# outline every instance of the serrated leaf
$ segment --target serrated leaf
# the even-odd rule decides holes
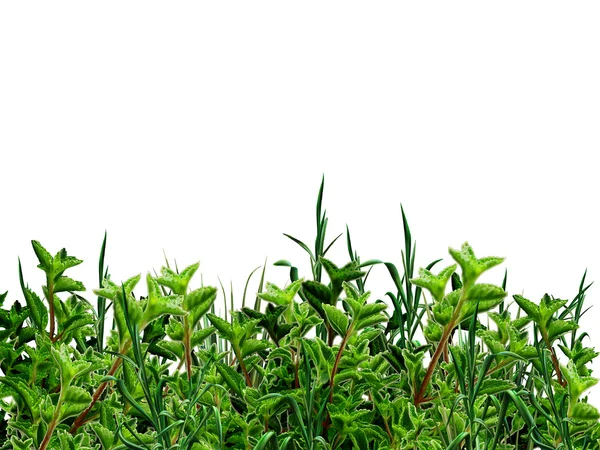
[[[473,250],[466,241],[462,246],[460,251],[450,248],[449,247],[449,252],[453,259],[460,265],[462,273],[462,279],[463,285],[469,285],[474,284],[479,276],[485,271],[503,262],[505,258],[497,257],[492,257],[476,258]]]
[[[91,422],[91,427],[94,432],[100,441],[102,446],[102,450],[109,450],[113,448],[115,443],[116,433],[115,431],[112,431],[100,424],[96,422]]]
[[[483,283],[478,283],[480,284],[475,284],[470,287],[467,292],[467,299],[470,301],[476,302],[478,301],[483,302],[491,300],[493,301],[502,300],[507,294],[503,289],[496,285]]]
[[[211,313],[207,313],[207,317],[212,324],[217,330],[222,337],[230,341],[230,342],[234,340],[233,328],[231,324],[223,319]]]
[[[319,260],[326,271],[331,281],[331,303],[334,305],[343,289],[343,283],[361,278],[367,273],[359,270],[357,261],[352,261],[339,269],[333,262],[321,256],[320,255]]]
[[[209,311],[215,300],[217,295],[217,287],[207,286],[192,291],[187,294],[184,299],[183,306],[185,310],[190,312],[188,319],[191,328],[194,329],[202,317]]]
[[[568,417],[569,417],[575,420],[592,421],[598,421],[600,418],[600,413],[597,408],[587,403],[576,403],[572,408]]]
[[[551,298],[548,294],[545,294],[541,300],[539,305],[540,317],[540,325],[544,324],[545,326],[552,317],[556,311],[567,304],[566,300],[555,299]]]
[[[245,382],[241,374],[237,372],[231,367],[220,362],[215,362],[215,366],[217,370],[224,380],[228,387],[232,390],[240,397],[244,396],[243,395],[242,391],[245,386]]]
[[[461,312],[461,317],[466,317],[474,313],[476,309],[479,313],[487,311],[499,305],[507,294],[503,289],[492,284],[475,284],[467,291],[467,301]]]
[[[506,380],[492,379],[485,379],[481,384],[479,390],[477,394],[482,395],[488,394],[490,395],[495,394],[516,388],[516,384],[511,381]]]
[[[295,296],[302,286],[304,279],[296,280],[284,289],[281,289],[273,283],[267,282],[267,290],[268,291],[256,294],[259,298],[270,302],[280,306],[287,306],[292,303]]]
[[[64,322],[65,323],[60,324],[60,328],[64,333],[71,332],[87,325],[93,325],[95,322],[94,318],[91,314],[83,313],[84,314],[79,314],[72,316]]]
[[[54,267],[53,264],[53,259],[50,253],[41,245],[39,241],[33,239],[31,242],[35,253],[40,263],[37,267],[41,269],[49,275],[51,276]]]
[[[66,390],[63,398],[65,402],[77,404],[84,404],[88,405],[91,403],[92,397],[86,390],[80,387],[76,386],[69,386]]]
[[[350,436],[355,448],[358,449],[368,449],[369,447],[368,441],[366,436],[364,432],[361,428],[354,428],[351,432]]]
[[[331,289],[322,283],[315,281],[309,281],[302,282],[302,288],[308,302],[324,321],[326,318],[323,306],[325,304],[331,304],[332,298]]]
[[[56,281],[54,285],[54,293],[61,292],[66,292],[85,291],[86,289],[82,282],[76,281],[70,278],[65,276],[60,276]]]
[[[348,318],[344,313],[334,306],[325,304],[323,306],[328,322],[331,326],[336,332],[339,336],[344,337],[348,330]]]
[[[517,294],[512,296],[521,309],[527,313],[529,317],[531,317],[534,321],[539,322],[541,317],[540,314],[539,307],[535,304],[529,300]]]
[[[146,306],[141,319],[142,324],[142,328],[147,324],[165,315],[180,316],[186,315],[188,313],[180,306],[184,298],[180,295],[171,295],[165,296],[161,295],[159,284],[150,274],[147,274],[147,280],[148,296]]]
[[[167,267],[161,267],[161,276],[156,279],[157,282],[162,285],[170,288],[174,294],[181,295],[185,295],[190,281],[192,277],[199,267],[199,261],[187,267],[179,274]]]
[[[548,327],[548,336],[551,342],[564,334],[579,328],[578,324],[574,322],[566,321],[558,319],[551,322]]]
[[[419,278],[410,279],[410,282],[415,285],[428,289],[436,301],[441,301],[444,296],[447,283],[458,266],[455,264],[447,267],[440,271],[438,275],[433,274],[432,272],[424,268],[419,269]]]
[[[194,347],[202,343],[206,339],[213,334],[216,330],[216,328],[212,326],[199,330],[195,331],[192,335],[191,338],[190,343],[191,341],[191,346]]]
[[[171,317],[167,326],[165,330],[168,336],[172,339],[176,341],[183,341],[184,335],[184,331],[182,323],[174,317]]]
[[[32,438],[29,438],[23,441],[15,436],[10,436],[10,440],[12,447],[10,447],[14,450],[30,450],[34,447]]]
[[[247,339],[243,344],[241,349],[242,357],[244,358],[251,355],[262,351],[270,347],[268,342],[255,339]]]
[[[178,341],[160,341],[157,345],[176,356],[180,360],[184,358],[184,346],[182,342]]]

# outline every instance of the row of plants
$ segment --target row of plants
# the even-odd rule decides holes
[[[27,285],[19,262],[19,274],[24,300],[5,307],[7,293],[0,295],[0,440],[2,449],[286,449],[466,449],[470,450],[553,449],[599,449],[600,414],[583,394],[597,382],[589,365],[598,354],[588,343],[590,337],[579,329],[587,288],[584,275],[576,296],[568,302],[545,294],[539,302],[515,295],[508,301],[506,271],[500,284],[479,283],[480,275],[504,262],[502,257],[477,257],[467,242],[459,249],[448,249],[454,264],[434,270],[440,259],[415,272],[415,245],[403,210],[404,246],[401,265],[375,260],[361,261],[346,230],[349,263],[337,265],[325,256],[341,234],[326,246],[327,216],[322,210],[323,182],[320,186],[316,209],[317,230],[314,248],[287,234],[310,257],[311,272],[300,278],[299,269],[286,259],[274,263],[289,270],[290,282],[284,288],[265,281],[265,265],[252,305],[246,305],[248,285],[257,267],[248,278],[240,309],[234,310],[233,294],[213,286],[189,287],[200,265],[196,263],[181,270],[166,263],[159,274],[146,274],[145,289],[140,289],[141,274],[119,284],[112,281],[105,265],[106,234],[101,249],[95,304],[84,297],[85,286],[64,273],[82,262],[62,249],[54,257],[37,240],[31,243],[47,280],[40,296]],[[366,288],[369,272],[378,266],[390,274],[390,291],[376,300]],[[224,315],[216,315],[217,301],[223,301]]]

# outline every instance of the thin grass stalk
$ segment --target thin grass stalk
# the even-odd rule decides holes
[[[97,299],[98,316],[97,331],[97,351],[102,353],[104,346],[104,332],[105,322],[106,304],[106,300],[103,296],[98,296]],[[102,286],[103,280],[108,276],[108,268],[104,269],[105,254],[107,238],[107,232],[105,231],[100,253],[98,269],[99,273],[99,286]]]

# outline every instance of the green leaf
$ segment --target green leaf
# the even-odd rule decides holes
[[[262,351],[270,347],[269,342],[255,339],[248,339],[243,343],[241,351],[243,358]]]
[[[548,329],[548,336],[551,342],[568,332],[573,331],[579,328],[578,324],[574,322],[566,321],[557,319],[550,322]]]
[[[368,449],[369,447],[368,441],[364,431],[360,428],[354,428],[351,432],[350,437],[354,445],[354,448],[359,449]]]
[[[64,394],[64,401],[69,403],[89,405],[91,403],[92,397],[86,390],[80,387],[74,386],[69,386],[66,390]]]
[[[552,317],[556,311],[567,304],[566,300],[555,299],[551,298],[548,294],[545,294],[541,300],[539,307],[540,315],[540,326],[545,326]]]
[[[525,311],[533,320],[539,323],[541,317],[539,307],[535,304],[529,300],[525,298],[520,295],[513,295],[514,299],[521,309]]]
[[[438,323],[431,320],[423,330],[424,335],[428,341],[437,342],[441,340],[443,334],[443,330],[442,326]]]
[[[53,272],[53,281],[57,281],[58,277],[60,277],[65,270],[72,267],[76,266],[82,263],[83,261],[71,256],[68,256],[66,250],[63,248],[56,254],[53,260],[53,264],[54,268],[52,274]]]
[[[450,321],[452,317],[454,311],[454,307],[450,303],[446,297],[432,307],[432,312],[436,322],[443,326],[447,325]]]
[[[184,335],[184,331],[182,323],[178,319],[171,317],[165,331],[169,337],[173,340],[178,341],[183,341]]]
[[[15,450],[30,450],[34,447],[32,438],[29,438],[23,441],[15,436],[10,436],[10,440],[12,447],[9,447]]]
[[[495,285],[491,284],[485,284],[484,283],[472,285],[467,291],[467,300],[475,302],[479,301],[483,303],[487,301],[499,301],[503,299],[507,294],[503,289]]]
[[[205,328],[194,332],[191,337],[190,342],[191,342],[191,346],[194,347],[202,343],[206,339],[210,336],[216,331],[215,327],[210,326],[210,327]]]
[[[259,298],[270,302],[280,306],[287,306],[291,304],[295,296],[302,286],[304,280],[303,278],[293,282],[283,290],[274,284],[267,281],[267,290],[268,291],[256,294]]]
[[[211,313],[207,313],[207,317],[222,337],[230,341],[230,342],[234,340],[234,335],[232,325],[228,322],[221,318]]]
[[[145,310],[144,310],[141,321],[143,326],[165,315],[180,316],[186,315],[188,313],[180,306],[184,298],[180,295],[173,295],[165,296],[161,295],[160,287],[157,281],[148,273],[147,278],[148,297]]]
[[[508,294],[501,288],[491,284],[475,284],[470,287],[467,292],[466,304],[461,311],[461,317],[466,317],[474,313],[476,308],[479,313],[487,311],[502,303],[504,298]]]
[[[215,366],[217,370],[222,377],[229,388],[235,392],[239,397],[243,397],[242,391],[246,384],[242,375],[237,372],[231,367],[220,362],[215,362]]]
[[[460,251],[450,248],[449,247],[449,252],[453,259],[460,265],[462,272],[462,284],[468,286],[475,283],[479,276],[485,271],[503,262],[505,258],[495,257],[476,258],[473,250],[466,241],[462,246]]]
[[[430,291],[434,300],[438,302],[442,300],[444,296],[447,283],[458,266],[455,264],[445,268],[436,275],[426,269],[422,268],[419,271],[419,278],[410,279],[410,282],[415,285],[426,289]]]
[[[61,292],[66,292],[85,291],[86,289],[82,282],[76,281],[72,279],[65,276],[61,276],[55,283],[54,288],[54,293]]]
[[[102,446],[102,450],[109,450],[113,448],[116,440],[116,435],[115,431],[112,431],[100,424],[96,422],[91,422],[90,424],[92,429],[100,441]]]
[[[495,394],[516,388],[516,384],[511,381],[506,380],[494,379],[485,379],[481,384],[477,395],[482,395],[489,394],[487,395]]]
[[[18,267],[20,283],[25,300],[28,307],[30,316],[33,323],[38,330],[44,331],[48,323],[48,311],[45,305],[35,293],[24,283],[20,259],[19,260]]]
[[[161,277],[157,278],[157,282],[162,285],[170,288],[174,294],[181,295],[185,295],[190,281],[192,277],[199,267],[199,261],[187,267],[179,274],[166,267],[162,267],[161,272]]]
[[[316,281],[309,281],[302,282],[302,288],[308,302],[319,315],[322,319],[327,320],[323,307],[324,304],[331,304],[332,300],[332,293],[328,286]]]
[[[359,270],[357,261],[352,261],[341,268],[339,268],[329,260],[321,256],[320,255],[319,260],[326,271],[331,281],[331,303],[334,305],[343,289],[343,283],[361,278],[367,273]]]
[[[597,408],[587,403],[578,403],[573,406],[568,417],[569,417],[575,420],[592,421],[598,421],[600,418],[600,413]]]
[[[572,405],[577,402],[581,395],[587,390],[598,383],[599,379],[587,376],[580,376],[573,361],[569,361],[566,367],[561,364],[560,367],[562,375],[566,379],[571,399],[570,400]]]
[[[346,334],[348,330],[348,318],[344,313],[334,306],[325,304],[323,306],[328,322],[338,335],[343,338]]]
[[[202,317],[209,311],[215,300],[217,295],[217,287],[207,286],[189,292],[185,297],[183,303],[183,307],[185,310],[190,312],[188,319],[191,328],[194,329]]]
[[[43,270],[48,276],[52,276],[52,273],[54,268],[53,259],[50,253],[36,240],[32,240],[31,242],[35,253],[40,263],[37,267]]]

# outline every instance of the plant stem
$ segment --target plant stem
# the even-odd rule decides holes
[[[63,401],[64,389],[61,388],[61,390],[54,414],[50,423],[49,423],[47,431],[40,445],[39,450],[45,450],[49,444],[53,433],[58,423],[58,420]]]
[[[88,414],[99,399],[108,385],[109,381],[105,381],[99,385],[94,394],[91,402],[89,406],[77,417],[70,430],[70,432],[73,436],[77,432],[78,428],[82,426]],[[107,375],[112,376],[116,373],[122,362],[122,358],[117,357],[114,362]],[[132,343],[131,338],[129,338],[122,346],[119,353],[124,354],[127,352]]]
[[[49,315],[50,327],[49,336],[51,341],[54,342],[55,322],[54,303],[53,299],[54,295],[54,283],[52,279],[47,278],[48,290]]]
[[[338,368],[344,348],[350,335],[349,331],[342,341],[333,367],[331,376],[330,381],[330,388],[329,403],[331,403],[333,399],[334,389],[334,378],[337,373]]]
[[[557,380],[561,386],[565,387],[567,382],[563,379],[559,364],[557,357],[548,337],[548,335],[545,331],[544,333],[542,333],[544,341],[546,345],[550,352],[554,368],[557,376]]]
[[[189,328],[189,321],[186,315],[184,318],[184,347],[186,367],[188,379],[188,382],[190,382],[192,377],[192,366],[191,349],[190,334],[191,330]]]
[[[251,378],[243,361],[242,355],[241,354],[241,350],[240,352],[236,351],[235,353],[243,372],[246,379],[247,386],[249,387],[253,387],[252,379]]]
[[[447,340],[454,327],[455,327],[454,322],[450,322],[447,326],[435,351],[430,362],[426,373],[422,382],[419,390],[414,399],[414,403],[417,407],[425,401],[424,396],[428,385],[433,375],[434,370],[442,354]]]
[[[345,346],[353,331],[352,327],[350,327],[341,342],[332,371],[330,381],[330,391],[328,401],[330,403],[333,401],[334,389],[335,386],[334,379],[338,369],[342,354],[345,348]],[[330,425],[330,416],[328,413],[323,425],[324,430],[328,429]]]

